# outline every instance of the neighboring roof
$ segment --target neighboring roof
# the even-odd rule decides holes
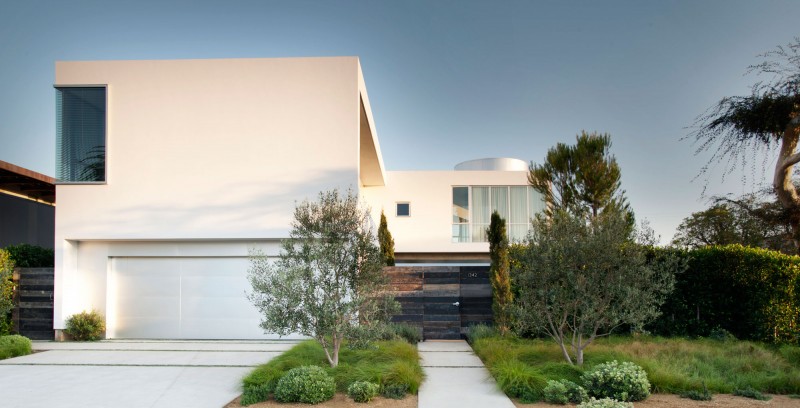
[[[50,177],[0,160],[0,191],[8,192],[35,200],[45,202],[51,204],[55,204],[55,179]]]

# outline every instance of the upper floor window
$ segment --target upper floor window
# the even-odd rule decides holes
[[[452,209],[453,215],[452,242],[487,242],[487,230],[489,226],[492,212],[497,211],[506,222],[507,233],[510,241],[519,242],[525,238],[530,226],[530,220],[539,212],[544,211],[544,203],[543,196],[528,186],[453,186],[452,190],[453,204]]]
[[[396,203],[396,216],[410,216],[410,203],[404,202],[406,203]]]
[[[60,182],[106,182],[106,87],[56,87],[56,179]]]

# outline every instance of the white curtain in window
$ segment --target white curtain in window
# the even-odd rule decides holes
[[[473,209],[472,211],[473,221],[472,242],[486,242],[486,228],[488,228],[490,220],[491,209],[490,188],[488,187],[473,187],[472,192],[472,203]]]
[[[492,212],[497,211],[502,218],[508,222],[508,187],[504,186],[499,187],[495,186],[496,187],[491,187],[492,205]]]
[[[509,223],[516,224],[528,224],[527,186],[510,186],[510,212]]]

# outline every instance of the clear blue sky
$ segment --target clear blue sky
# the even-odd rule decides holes
[[[376,1],[137,1],[4,1],[0,11],[0,159],[52,176],[54,172],[54,61],[63,60],[154,59],[356,55],[360,56],[387,170],[450,169],[460,161],[485,157],[512,157],[540,162],[549,148],[558,142],[572,142],[580,130],[610,132],[623,174],[623,185],[639,220],[646,218],[666,243],[683,217],[708,206],[701,196],[704,180],[692,181],[708,157],[694,155],[694,146],[682,140],[694,118],[723,96],[745,94],[756,78],[743,75],[748,65],[758,62],[755,56],[799,36],[800,1]],[[769,175],[773,161],[766,161],[766,175],[757,162],[754,171],[734,172],[723,181],[721,170],[710,174],[707,195],[750,192]]]

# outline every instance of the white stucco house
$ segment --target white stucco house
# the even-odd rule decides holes
[[[107,338],[212,339],[254,339],[268,337],[258,328],[259,315],[245,298],[248,248],[256,247],[277,256],[280,239],[287,237],[295,202],[316,198],[319,191],[335,187],[354,189],[372,209],[376,223],[383,209],[396,243],[397,262],[489,262],[484,231],[494,208],[506,216],[512,238],[524,237],[531,216],[543,208],[542,198],[527,186],[525,161],[509,159],[481,160],[463,163],[452,171],[386,171],[359,60],[355,57],[318,58],[57,62],[55,70],[57,133],[56,197],[54,327],[59,333],[69,315],[94,308],[107,316]]]

